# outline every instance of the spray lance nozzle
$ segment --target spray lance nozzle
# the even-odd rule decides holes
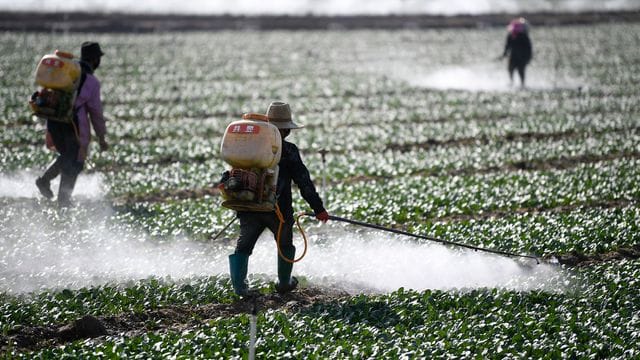
[[[328,152],[330,151],[325,149],[321,149],[317,152],[321,154],[322,164],[326,163],[326,154],[330,153]]]

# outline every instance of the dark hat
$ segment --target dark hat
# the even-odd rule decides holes
[[[280,129],[296,129],[304,126],[296,124],[292,121],[291,112],[289,104],[283,102],[275,101],[277,102],[272,102],[269,106],[266,114],[270,122],[275,125]]]
[[[98,58],[104,55],[98,43],[96,42],[83,42],[81,46],[81,58],[84,59],[94,58]]]

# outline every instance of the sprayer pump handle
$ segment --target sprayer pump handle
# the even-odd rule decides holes
[[[267,116],[263,114],[257,113],[246,113],[242,115],[242,119],[245,120],[255,120],[260,121],[269,122],[269,120]]]

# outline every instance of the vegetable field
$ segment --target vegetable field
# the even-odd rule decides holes
[[[504,50],[504,28],[380,31],[226,31],[206,33],[100,34],[1,33],[0,67],[0,172],[3,189],[0,194],[0,358],[248,358],[250,302],[233,295],[225,257],[232,252],[238,224],[213,240],[235,215],[224,207],[214,186],[225,166],[218,153],[224,127],[245,112],[263,112],[274,99],[290,102],[295,121],[307,126],[292,133],[330,214],[486,248],[541,257],[541,265],[518,259],[492,259],[492,273],[506,278],[497,282],[462,281],[476,270],[475,255],[420,240],[402,239],[341,224],[317,225],[312,219],[301,222],[310,237],[309,254],[293,269],[300,272],[303,286],[291,295],[275,295],[275,248],[266,235],[250,260],[250,284],[264,295],[258,301],[256,357],[261,359],[302,358],[550,358],[640,358],[640,341],[640,25],[635,23],[531,28],[534,54],[525,89],[509,84],[505,62],[494,59]],[[78,52],[80,42],[98,40],[106,54],[96,74],[100,80],[111,149],[100,154],[96,143],[77,187],[74,208],[62,212],[38,195],[33,181],[55,156],[44,147],[44,125],[32,118],[25,101],[34,89],[32,74],[39,57],[56,49]],[[439,258],[458,260],[450,284],[433,282],[454,270],[435,261]],[[339,257],[314,258],[314,249],[337,249]],[[383,258],[383,270],[363,267],[374,258]],[[294,189],[294,207],[301,211],[308,207]],[[394,255],[395,243],[403,243],[410,251]],[[97,326],[81,325],[88,314]],[[509,279],[506,267],[521,275]],[[302,238],[296,233],[294,241],[301,250]]]

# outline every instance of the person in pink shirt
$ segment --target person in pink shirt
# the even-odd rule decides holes
[[[513,76],[514,70],[517,70],[521,81],[521,87],[525,87],[525,73],[526,67],[532,59],[532,43],[528,34],[529,26],[525,18],[520,17],[511,21],[508,27],[508,33],[502,58],[509,56],[508,65],[508,70],[511,83],[513,83]]]
[[[107,150],[109,146],[105,138],[107,131],[102,106],[100,91],[100,83],[93,73],[99,66],[103,53],[98,43],[94,42],[84,42],[81,47],[81,57],[80,64],[82,68],[82,73],[79,90],[74,105],[74,124],[50,120],[47,121],[47,128],[58,155],[54,162],[49,166],[42,176],[36,179],[36,185],[42,195],[51,200],[54,196],[49,184],[57,175],[61,176],[57,199],[59,207],[69,207],[71,203],[70,199],[78,176],[83,169],[88,153],[88,149],[91,138],[90,129],[92,125],[98,139],[101,151]]]

